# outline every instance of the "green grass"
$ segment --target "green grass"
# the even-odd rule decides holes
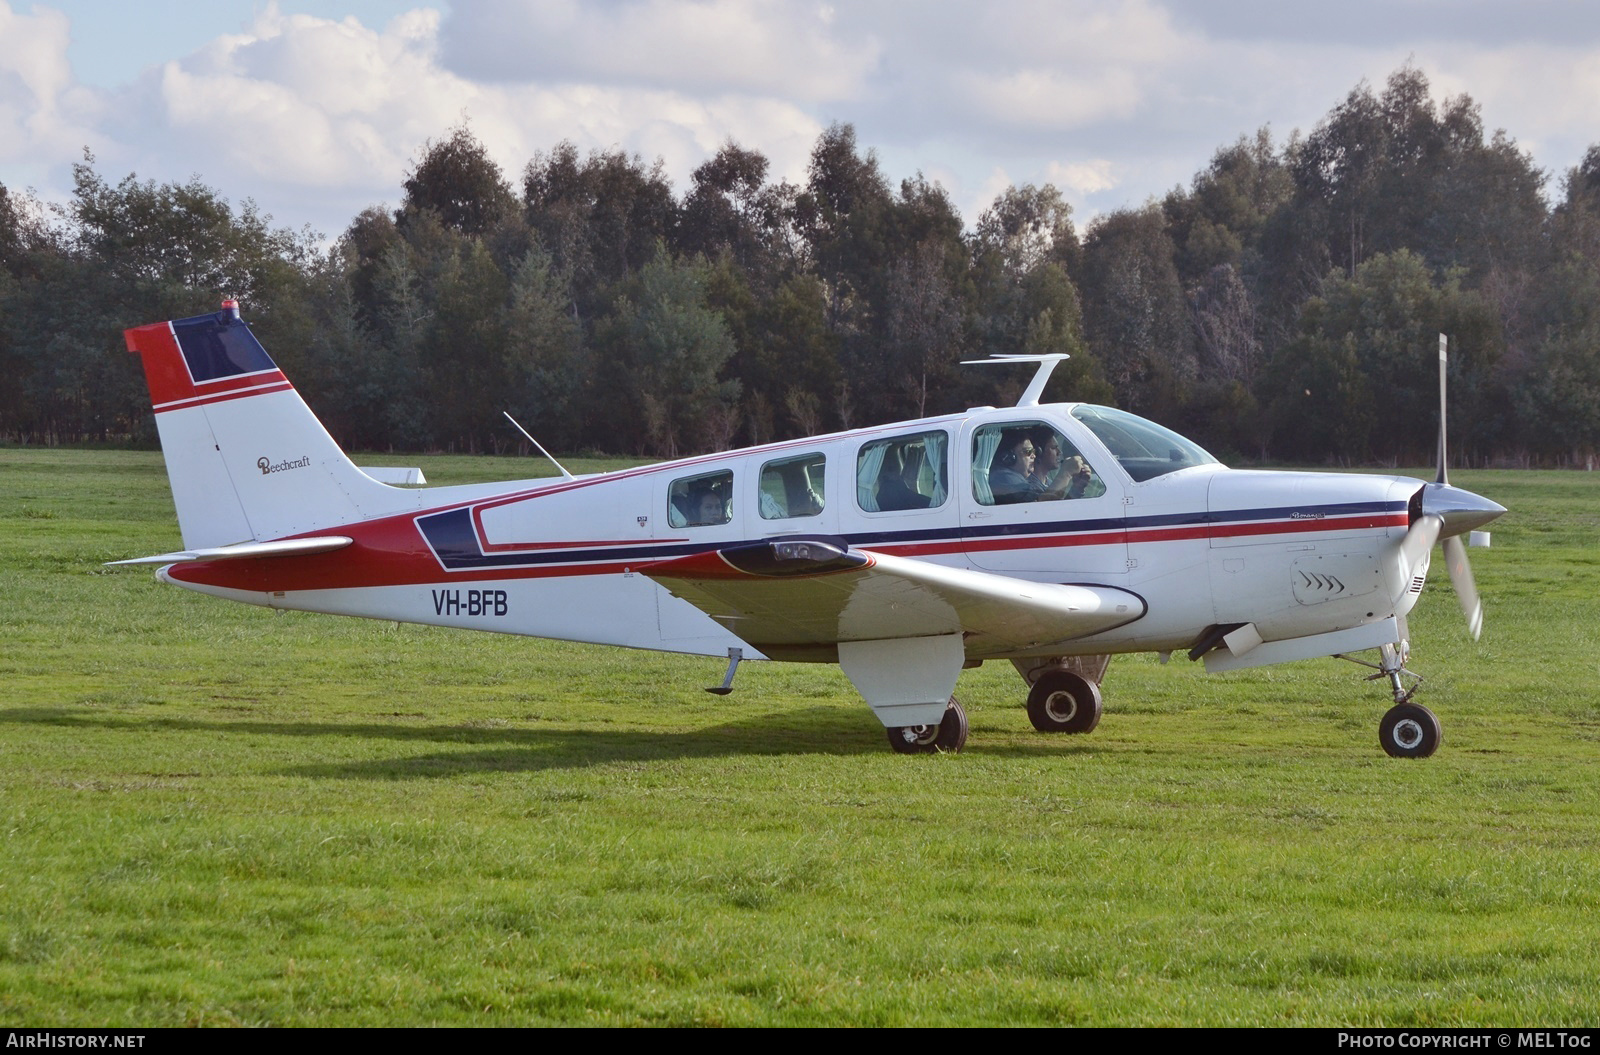
[[[1460,472],[1458,482],[1507,504],[1490,550],[1472,551],[1488,614],[1483,641],[1469,643],[1441,568],[1412,619],[1422,696],[1445,722],[1444,747],[1423,763],[1387,759],[1375,743],[1386,694],[1356,667],[1327,660],[1219,676],[1141,656],[1113,661],[1102,726],[1085,739],[1035,734],[1020,707],[1020,680],[1002,663],[962,675],[973,736],[961,756],[899,757],[836,668],[752,663],[725,700],[700,691],[721,678],[722,662],[246,608],[154,583],[148,569],[104,570],[100,562],[179,546],[161,460],[156,454],[0,449],[0,1020],[31,1025],[702,1024],[1600,1024],[1600,960],[1600,480],[1582,473]],[[436,483],[528,474],[528,460],[382,457],[371,463],[421,463]]]

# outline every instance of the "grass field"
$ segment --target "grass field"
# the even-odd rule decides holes
[[[1489,549],[1472,552],[1488,615],[1482,642],[1469,643],[1441,567],[1411,621],[1421,696],[1445,723],[1444,747],[1426,762],[1388,760],[1375,741],[1387,693],[1352,665],[1325,660],[1220,676],[1142,656],[1113,661],[1101,727],[1085,739],[1034,733],[1009,664],[965,672],[959,688],[973,731],[961,756],[898,757],[837,668],[752,663],[725,700],[700,691],[721,678],[722,662],[254,609],[155,584],[148,569],[103,569],[100,563],[180,545],[159,454],[0,449],[0,1019],[12,1025],[1017,1024],[1600,1025],[1600,479],[1583,473],[1461,472],[1455,481],[1508,505]],[[527,474],[527,461],[409,457],[439,483]]]

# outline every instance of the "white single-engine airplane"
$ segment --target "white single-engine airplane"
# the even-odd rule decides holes
[[[1446,483],[1443,420],[1444,338],[1438,482],[1391,476],[1230,470],[1185,437],[1127,412],[1089,404],[1038,404],[1050,371],[1063,356],[1011,356],[985,362],[1037,362],[1037,373],[1017,404],[755,447],[609,473],[468,486],[404,488],[381,482],[396,471],[362,470],[346,457],[227,301],[220,312],[127,330],[127,347],[142,356],[186,550],[116,563],[161,565],[158,578],[190,589],[259,605],[728,658],[725,693],[741,658],[838,663],[904,754],[960,750],[967,737],[966,717],[952,693],[961,669],[992,659],[1011,660],[1029,684],[1028,716],[1040,731],[1089,733],[1101,718],[1100,680],[1112,653],[1183,651],[1215,672],[1374,649],[1395,701],[1380,723],[1380,744],[1393,757],[1427,757],[1441,740],[1436,716],[1413,701],[1406,619],[1423,586],[1434,542],[1440,541],[1474,638],[1482,616],[1461,536],[1505,512],[1500,505]]]

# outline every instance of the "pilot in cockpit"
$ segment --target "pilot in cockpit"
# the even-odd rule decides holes
[[[1042,426],[1034,431],[1032,438],[1037,452],[1033,471],[1029,478],[1030,484],[1041,499],[1060,497],[1071,499],[1086,497],[1093,480],[1092,470],[1082,456],[1075,453],[1063,458],[1062,440],[1055,430],[1047,426]]]

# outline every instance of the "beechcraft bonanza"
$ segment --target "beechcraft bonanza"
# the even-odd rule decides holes
[[[1408,670],[1408,620],[1440,541],[1474,639],[1483,617],[1461,537],[1505,512],[1502,506],[1446,482],[1443,419],[1444,346],[1440,346],[1441,420],[1438,479],[1228,469],[1187,438],[1125,411],[1081,403],[1039,404],[1058,354],[985,360],[1038,365],[1019,403],[609,472],[484,485],[407,488],[386,484],[394,470],[361,470],[345,456],[228,301],[221,312],[126,330],[128,348],[142,356],[185,549],[117,564],[156,564],[161,582],[258,605],[727,658],[726,693],[741,659],[838,663],[903,754],[960,750],[967,738],[967,718],[952,693],[962,668],[1009,659],[1028,682],[1027,715],[1039,731],[1089,733],[1101,718],[1100,680],[1113,653],[1183,653],[1212,672],[1375,650],[1372,679],[1387,681],[1395,701],[1380,722],[1380,745],[1392,757],[1426,757],[1440,744],[1439,720],[1411,698],[1421,679]]]

